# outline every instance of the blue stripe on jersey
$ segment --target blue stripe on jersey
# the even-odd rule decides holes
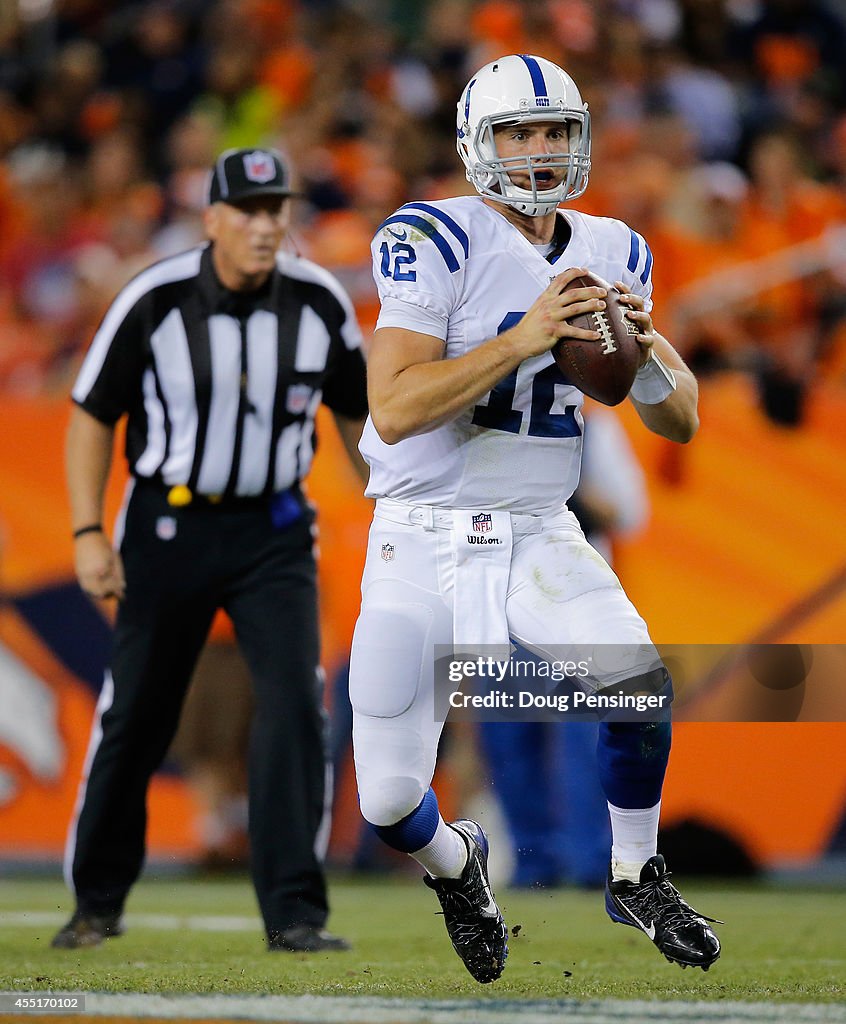
[[[519,55],[526,65],[530,73],[536,98],[548,97],[547,87],[544,79],[542,71],[536,59],[529,55],[521,54]]]
[[[465,231],[457,224],[455,220],[448,215],[437,208],[426,203],[418,202],[412,202],[404,205],[401,209],[416,209],[426,213],[442,222],[453,234],[462,246],[464,253],[466,259],[469,255],[469,238]]]
[[[418,229],[427,237],[431,239],[440,252],[449,270],[453,273],[459,270],[459,264],[449,244],[429,220],[409,214],[398,213],[386,219],[380,226],[378,231],[390,224],[402,223]]]
[[[637,235],[630,227],[631,241],[630,253],[627,264],[627,269],[633,273],[635,272],[639,261],[640,249],[639,240]]]
[[[651,270],[653,260],[653,256],[650,248],[644,239],[644,244],[646,251],[646,261],[644,269],[640,276],[641,283],[646,284],[648,278]]]

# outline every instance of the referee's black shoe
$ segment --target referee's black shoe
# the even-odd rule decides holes
[[[716,919],[705,917],[688,905],[672,883],[662,855],[655,855],[647,861],[641,871],[639,883],[609,878],[606,887],[606,912],[615,922],[639,928],[648,936],[668,961],[676,963],[683,967],[700,967],[706,972],[718,958],[721,951],[720,942],[708,923],[723,923]]]
[[[489,844],[485,832],[477,823],[468,819],[459,819],[450,826],[464,838],[468,848],[468,861],[459,879],[424,877],[425,884],[434,890],[441,905],[446,927],[454,948],[475,980],[484,984],[498,979],[503,971],[507,954],[507,928],[490,887],[487,866]]]
[[[106,939],[120,936],[124,932],[120,913],[96,915],[77,909],[69,921],[52,939],[51,946],[58,949],[74,949],[98,946]]]
[[[350,950],[351,946],[346,940],[314,925],[302,924],[280,931],[271,933],[268,939],[268,950],[273,951],[302,952],[337,952]]]

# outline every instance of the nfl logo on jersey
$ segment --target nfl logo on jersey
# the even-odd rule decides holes
[[[383,543],[381,550],[381,556],[384,561],[393,561],[395,549],[394,545],[390,543]]]
[[[472,528],[474,532],[484,533],[492,531],[492,518],[490,514],[486,513],[481,513],[472,516]]]
[[[273,180],[276,174],[276,168],[272,157],[267,153],[260,151],[255,151],[244,156],[243,160],[246,177],[252,182],[263,183]]]

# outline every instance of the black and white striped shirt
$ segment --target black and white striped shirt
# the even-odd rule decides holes
[[[126,454],[132,474],[171,486],[184,483],[195,493],[233,497],[267,494],[289,488],[307,474],[314,451],[314,417],[321,401],[338,414],[356,418],[366,414],[366,389],[360,330],[348,296],[330,274],[310,261],[280,253],[276,269],[258,292],[236,293],[221,286],[214,271],[209,244],[158,262],[138,275],[119,292],[93,339],[71,394],[75,402],[100,421],[111,425],[128,412]]]

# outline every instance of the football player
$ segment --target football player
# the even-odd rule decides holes
[[[507,953],[507,930],[487,879],[487,835],[470,819],[446,824],[431,786],[441,725],[433,713],[434,645],[498,649],[512,639],[543,658],[562,645],[614,644],[642,654],[606,676],[602,682],[655,691],[668,684],[644,623],[609,566],[588,543],[566,502],[578,482],[582,438],[581,393],[561,374],[550,351],[560,339],[599,340],[598,332],[576,329],[567,320],[605,308],[606,290],[569,285],[587,269],[619,287],[630,319],[640,330],[641,361],[630,396],[646,428],[673,441],[687,443],[698,429],[696,380],[669,342],[655,330],[650,313],[652,256],[646,240],[624,223],[558,208],[584,193],[590,168],[590,116],[574,82],[560,67],[538,56],[512,55],[491,62],[471,78],[458,103],[457,148],[478,196],[406,204],[384,222],[373,241],[374,274],[382,304],[368,365],[370,415],[359,447],[371,469],[367,494],[377,499],[362,585],[362,606],[353,641],[350,683],[355,761],[362,814],[386,843],[418,860],[441,904],[451,943],[476,981],[487,983],[501,976]],[[614,921],[640,928],[671,962],[708,969],[720,954],[720,943],[705,919],[682,900],[656,847],[661,790],[670,746],[670,721],[605,721],[601,725],[597,752],[613,837],[605,907]]]

